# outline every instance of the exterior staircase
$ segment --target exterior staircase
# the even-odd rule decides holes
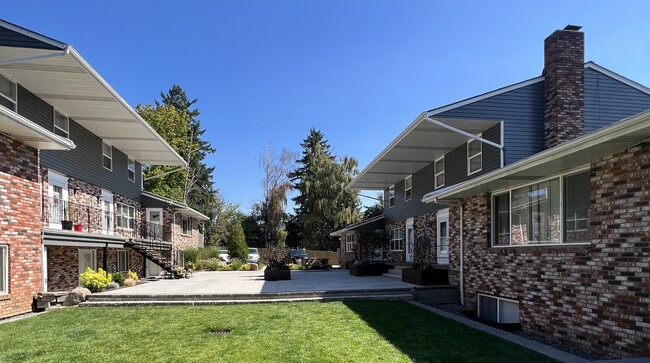
[[[151,261],[176,278],[183,277],[179,274],[173,269],[172,258],[172,244],[160,241],[134,240],[130,240],[127,245]]]

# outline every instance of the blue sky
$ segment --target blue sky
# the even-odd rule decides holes
[[[177,82],[193,97],[199,98],[200,120],[217,153],[206,160],[215,169],[214,182],[227,200],[240,203],[245,213],[262,195],[261,186],[262,174],[258,165],[260,150],[270,142],[274,148],[300,151],[299,144],[313,126],[324,133],[336,154],[356,157],[362,169],[421,112],[541,74],[544,38],[554,30],[569,24],[583,25],[585,34],[585,58],[650,87],[650,29],[647,25],[650,3],[646,1],[510,1],[265,1],[117,1],[106,2],[76,1],[9,2],[3,5],[3,19],[73,45],[130,104],[151,103]]]

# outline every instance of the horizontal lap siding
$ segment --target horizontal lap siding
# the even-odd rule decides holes
[[[70,137],[77,147],[73,150],[60,151],[46,150],[41,150],[41,166],[46,167],[114,192],[140,202],[141,184],[141,165],[136,161],[135,182],[131,182],[128,178],[127,155],[113,147],[113,171],[108,170],[102,167],[102,149],[101,138],[86,129],[71,118],[69,124]],[[48,130],[53,130],[53,107],[46,102],[22,87],[18,86],[18,113]]]
[[[41,49],[58,50],[62,50],[59,48],[51,45],[24,35],[6,28],[0,27],[0,46],[17,47],[34,48]]]
[[[647,94],[616,80],[593,69],[587,68],[585,72],[585,132],[590,132],[606,126],[625,118],[644,111],[650,108],[650,95]]]
[[[395,207],[389,207],[388,198],[388,190],[385,190],[384,197],[385,214],[386,218],[386,224],[389,224],[416,216],[432,212],[443,207],[430,203],[423,203],[421,200],[423,196],[433,190],[433,164],[429,164],[412,176],[413,187],[412,192],[412,200],[405,201],[404,179],[395,185]]]

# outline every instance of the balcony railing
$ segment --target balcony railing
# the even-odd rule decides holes
[[[170,238],[169,228],[154,222],[146,222],[142,220],[144,215],[142,209],[134,208],[132,214],[128,211],[124,213],[117,213],[103,209],[101,205],[92,205],[61,200],[60,198],[44,198],[43,221],[49,228],[58,228],[86,233],[113,235],[156,241],[161,241]]]

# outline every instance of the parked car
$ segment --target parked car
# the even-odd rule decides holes
[[[298,259],[303,260],[307,258],[308,258],[307,253],[305,249],[292,249],[290,252],[291,261],[295,264]]]
[[[260,256],[257,248],[249,248],[248,251],[249,251],[248,258],[248,262],[251,263],[258,263],[260,259]]]
[[[218,254],[218,258],[228,263],[230,262],[229,254],[227,250],[219,250]]]

